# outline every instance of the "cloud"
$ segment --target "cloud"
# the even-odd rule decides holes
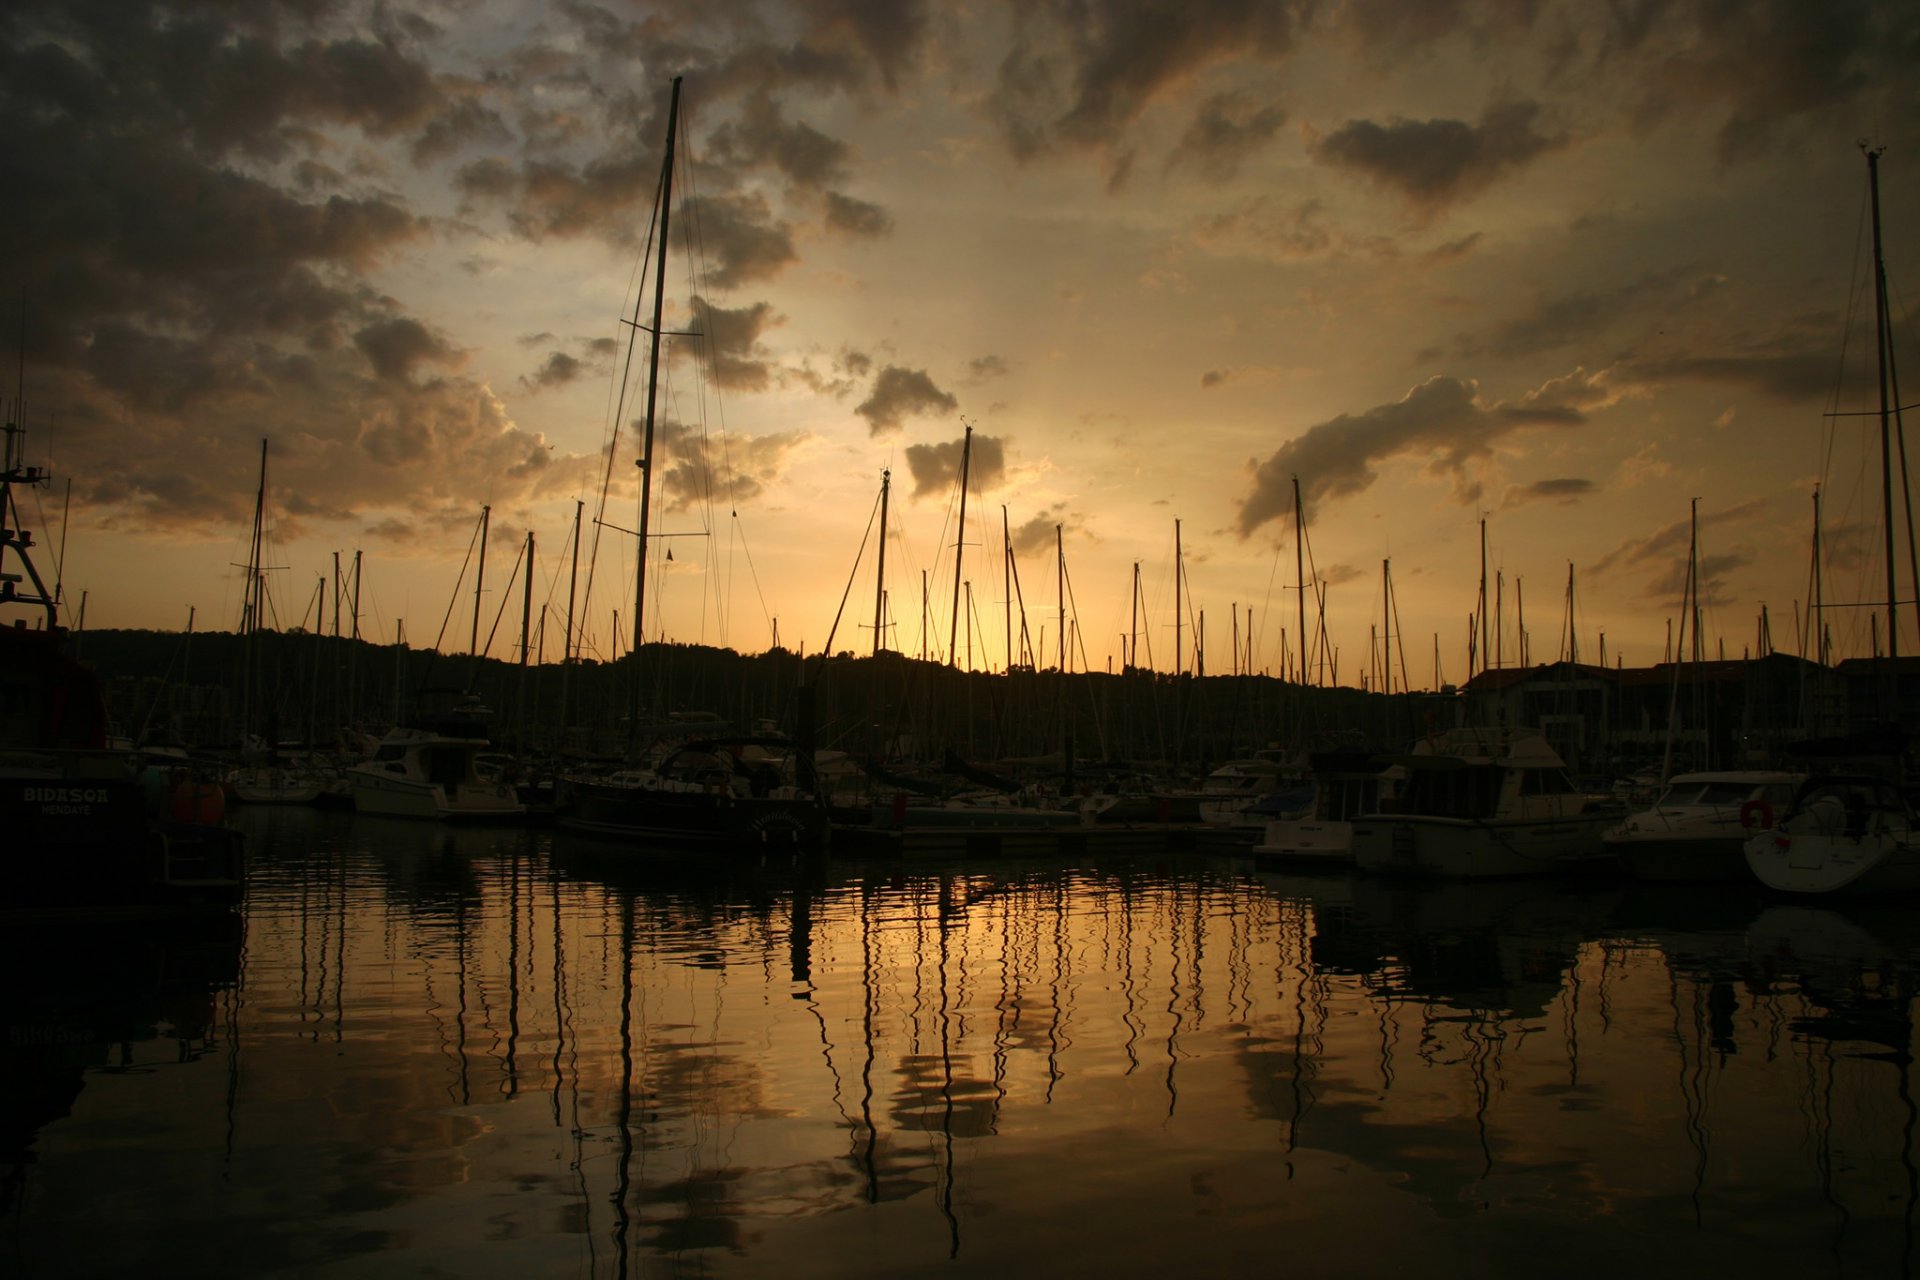
[[[1000,63],[997,91],[986,101],[1011,153],[1025,161],[1059,145],[1107,150],[1122,158],[1108,182],[1124,181],[1127,156],[1121,137],[1149,105],[1213,64],[1230,60],[1277,62],[1291,54],[1306,5],[1271,0],[1195,0],[1181,5],[1150,0],[1047,0],[1020,8],[1015,45]]]
[[[915,498],[947,491],[957,484],[966,443],[963,439],[930,444],[914,444],[906,449],[906,460],[914,482],[912,494]],[[989,492],[1001,483],[1005,474],[1005,448],[1001,439],[975,433],[971,440],[971,451],[967,458],[969,492],[975,494]]]
[[[1039,514],[1011,528],[1011,541],[1016,555],[1031,555],[1054,552],[1056,545],[1056,531],[1067,522],[1068,513],[1064,505],[1056,504],[1045,509]]]
[[[1503,508],[1509,509],[1540,500],[1554,501],[1566,506],[1597,491],[1598,486],[1590,479],[1568,477],[1543,480],[1524,486],[1513,487],[1508,490],[1501,504]]]
[[[1429,215],[1481,191],[1506,174],[1567,143],[1566,135],[1546,136],[1534,128],[1542,109],[1537,102],[1521,101],[1489,107],[1477,125],[1454,119],[1412,120],[1397,118],[1384,125],[1357,119],[1311,144],[1312,156],[1323,164],[1355,171],[1402,195],[1417,214]]]
[[[1717,280],[1679,270],[1648,274],[1608,289],[1574,291],[1537,299],[1533,307],[1503,323],[1483,338],[1463,340],[1458,349],[1461,355],[1512,358],[1575,344],[1602,334],[1623,319],[1646,323],[1651,316],[1667,322],[1683,303],[1696,302],[1714,289]]]
[[[686,511],[714,502],[731,508],[759,497],[778,482],[786,460],[806,437],[801,433],[775,433],[758,436],[723,434],[718,439],[691,425],[666,419],[656,425],[654,493],[665,512]]]
[[[1579,424],[1585,417],[1576,407],[1544,397],[1511,405],[1481,403],[1475,383],[1438,375],[1409,391],[1401,400],[1356,414],[1346,414],[1311,427],[1253,468],[1253,491],[1242,501],[1238,523],[1242,537],[1292,511],[1292,480],[1297,475],[1308,499],[1331,500],[1363,492],[1375,482],[1378,464],[1400,456],[1425,456],[1429,473],[1453,476],[1458,494],[1468,501],[1478,492],[1465,476],[1469,461],[1490,455],[1498,441],[1525,428]]]
[[[372,323],[354,333],[354,342],[373,366],[377,376],[388,381],[409,382],[421,366],[434,365],[446,368],[459,368],[464,358],[439,335],[430,332],[421,322],[406,316],[397,316]]]
[[[844,142],[826,135],[803,122],[787,122],[780,105],[764,90],[750,94],[740,115],[715,129],[707,142],[710,157],[719,163],[747,167],[770,166],[800,186],[818,189],[844,178],[848,148]]]
[[[828,192],[826,199],[826,223],[829,228],[852,236],[872,238],[885,235],[893,229],[893,219],[881,206],[836,192]]]
[[[1687,551],[1695,526],[1691,516],[1673,522],[1641,537],[1626,540],[1601,557],[1588,571],[1596,578],[1605,578],[1633,571],[1653,570],[1643,589],[1646,595],[1670,607],[1678,604],[1686,574]],[[1721,510],[1699,512],[1697,526],[1704,544],[1711,546],[1716,540],[1712,535],[1747,522],[1775,518],[1775,500],[1755,497]],[[1700,593],[1703,599],[1724,591],[1728,574],[1754,561],[1752,555],[1738,548],[1713,550],[1700,556]]]
[[[324,15],[298,20],[271,6],[208,8],[158,5],[119,10],[32,6],[0,26],[0,169],[33,198],[13,205],[3,275],[28,303],[26,351],[37,410],[60,424],[61,463],[107,530],[226,532],[244,522],[256,481],[259,435],[270,435],[270,481],[288,539],[304,524],[405,507],[413,523],[489,499],[504,506],[570,483],[590,460],[558,456],[464,370],[462,345],[365,279],[436,232],[398,193],[377,188],[372,142],[404,155],[423,137],[451,143],[487,133],[431,69],[401,24],[370,24],[382,34],[330,37]]]
[[[725,290],[746,283],[771,279],[797,260],[790,225],[774,217],[764,196],[746,194],[691,199],[683,203],[680,212],[712,266],[708,279],[713,288]]]
[[[871,436],[899,430],[905,418],[933,413],[953,413],[959,405],[956,398],[938,387],[924,370],[913,370],[889,364],[878,372],[867,398],[854,411],[867,419]]]
[[[692,301],[693,318],[692,329],[704,336],[703,349],[714,385],[724,390],[763,391],[771,381],[771,364],[759,339],[766,330],[780,323],[769,303],[761,302],[734,309],[717,307],[697,295]]]
[[[1276,105],[1256,106],[1245,93],[1231,92],[1212,95],[1199,106],[1185,135],[1168,160],[1168,169],[1191,167],[1213,181],[1226,182],[1235,177],[1244,163],[1277,133],[1286,120],[1285,112]]]
[[[1877,107],[1875,116],[1910,114],[1916,103],[1913,56],[1920,43],[1920,14],[1900,0],[1842,0],[1815,7],[1779,0],[1729,6],[1711,0],[1673,0],[1619,11],[1636,19],[1631,23],[1615,20],[1608,55],[1629,55],[1638,71],[1635,117],[1642,130],[1718,108],[1726,110],[1717,138],[1720,161],[1728,164],[1763,156],[1782,130],[1798,122],[1837,132],[1853,127],[1857,114],[1847,110],[1861,99],[1891,90],[1892,96]]]
[[[987,354],[970,360],[968,367],[968,380],[972,383],[977,384],[1011,375],[1012,367],[1007,360],[996,354]]]

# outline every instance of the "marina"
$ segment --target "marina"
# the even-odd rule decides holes
[[[122,1275],[190,1254],[195,1274],[832,1275],[1266,1267],[1281,1248],[1332,1274],[1486,1275],[1536,1270],[1549,1247],[1557,1273],[1602,1276],[1626,1269],[1908,1275],[1917,1217],[1912,1022],[1920,933],[1907,909],[1776,900],[1751,889],[1540,879],[1432,884],[1264,871],[1247,859],[1150,849],[1096,856],[914,863],[700,856],[634,861],[555,829],[431,824],[318,809],[260,806],[235,812],[252,857],[239,908],[111,926],[12,920],[4,1050],[8,1113],[6,1252],[21,1275]]]

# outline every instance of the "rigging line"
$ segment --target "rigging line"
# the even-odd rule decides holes
[[[500,607],[488,633],[486,642],[481,651],[482,655],[490,654],[492,644],[505,611],[513,599],[512,588],[518,577],[521,565],[526,558],[525,551],[525,542],[522,538],[516,562],[505,584],[500,590]]]
[[[855,579],[867,542],[871,536],[874,522],[878,517],[879,498],[876,494],[873,508],[851,573],[826,641],[820,652],[824,659],[831,656],[833,642]]]
[[[449,603],[447,611],[433,647],[435,653],[439,652],[444,635],[452,613],[461,596],[461,589],[467,566],[471,562],[475,544],[479,539],[480,523],[476,522],[459,576],[456,581]]]
[[[602,435],[607,454],[606,465],[596,507],[593,536],[589,554],[585,585],[581,592],[581,618],[588,616],[599,548],[601,523],[605,512],[624,414],[626,392],[632,376],[632,364],[641,304],[645,295],[645,268],[654,253],[666,180],[664,166],[656,187],[654,204],[643,249],[637,260],[630,281],[634,286],[634,320],[630,322],[622,316],[618,322],[629,327],[627,349],[618,383],[613,413]],[[666,246],[662,244],[658,247],[663,254]]]
[[[1856,221],[1856,237],[1852,268],[1849,275],[1850,291],[1846,310],[1847,322],[1842,326],[1841,346],[1836,358],[1833,382],[1828,399],[1829,406],[1836,411],[1840,408],[1853,329],[1853,319],[1863,305],[1862,266],[1867,250],[1870,185],[1862,185],[1860,209]],[[1830,417],[1821,434],[1823,447],[1822,455],[1818,460],[1818,474],[1824,483],[1829,475],[1838,438],[1838,419]]]

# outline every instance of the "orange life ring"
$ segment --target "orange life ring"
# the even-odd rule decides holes
[[[1739,812],[1739,823],[1744,830],[1765,830],[1774,827],[1774,811],[1770,803],[1763,799],[1756,798],[1748,800],[1741,805]]]

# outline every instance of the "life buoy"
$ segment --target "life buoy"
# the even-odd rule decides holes
[[[1741,806],[1739,812],[1739,823],[1744,830],[1765,830],[1774,827],[1774,811],[1770,803],[1763,799],[1756,798],[1745,801]]]

